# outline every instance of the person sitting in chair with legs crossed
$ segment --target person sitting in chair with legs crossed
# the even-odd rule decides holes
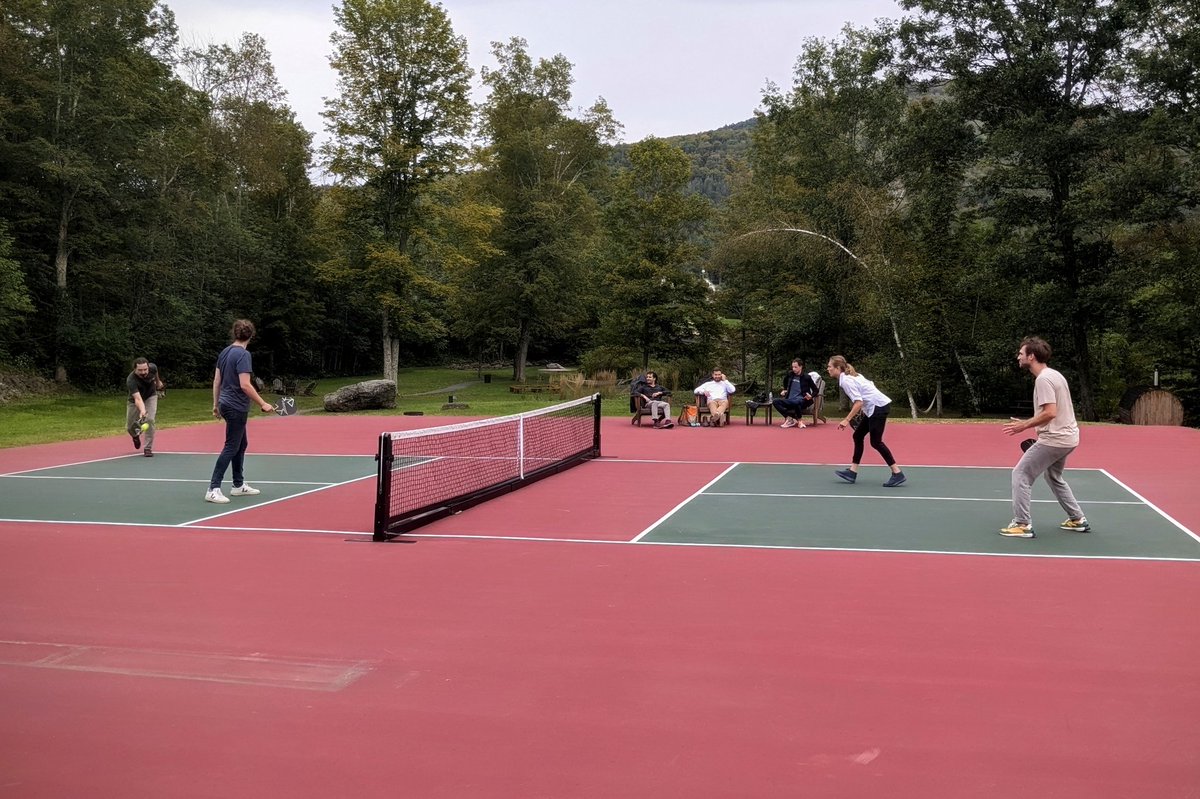
[[[646,402],[650,410],[654,428],[668,429],[673,428],[674,424],[671,420],[671,410],[669,402],[670,392],[658,384],[656,372],[648,371],[645,375],[645,382],[638,387],[638,393],[646,398]]]
[[[811,376],[804,371],[804,361],[795,358],[792,362],[790,372],[784,376],[782,396],[773,401],[774,408],[784,419],[781,428],[798,427],[803,430],[806,426],[800,418],[806,409],[811,407],[816,391],[816,386]]]
[[[725,415],[730,405],[729,396],[736,392],[736,387],[728,381],[720,368],[714,368],[712,372],[712,379],[698,386],[693,392],[698,396],[706,396],[712,426],[719,427],[725,419]]]

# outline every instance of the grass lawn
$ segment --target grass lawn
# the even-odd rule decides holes
[[[373,415],[393,415],[418,411],[426,415],[484,417],[507,415],[536,409],[574,397],[556,392],[514,393],[508,389],[512,383],[510,369],[491,370],[491,383],[485,383],[477,371],[432,367],[400,369],[396,409],[362,412]],[[123,433],[126,397],[116,390],[110,393],[67,392],[0,405],[4,423],[0,428],[0,448],[107,436]],[[159,426],[164,429],[199,423],[217,423],[211,414],[211,388],[182,389],[170,387],[159,405]],[[320,379],[312,397],[296,396],[297,407],[300,413],[324,414],[323,397],[341,387],[377,376]],[[628,414],[627,385],[606,391],[602,411],[608,417]],[[922,423],[952,421],[994,423],[997,417],[986,416],[973,419],[921,418]],[[834,395],[827,395],[826,416],[835,420],[840,413]],[[442,410],[451,395],[468,408]],[[906,408],[899,408],[893,421],[909,422]],[[528,369],[530,384],[544,379],[535,368]],[[278,396],[268,391],[263,398],[275,402]]]
[[[376,415],[395,415],[408,411],[419,411],[427,415],[466,416],[499,416],[531,410],[562,401],[558,392],[519,394],[508,391],[512,383],[510,370],[491,371],[492,381],[485,384],[476,370],[424,367],[403,369],[399,373],[397,409],[364,412]],[[110,393],[68,392],[9,403],[0,407],[5,422],[0,428],[0,448],[107,436],[123,433],[126,398],[118,389]],[[159,427],[165,429],[199,423],[217,423],[211,414],[211,388],[182,389],[170,387],[159,403]],[[295,397],[299,413],[324,413],[323,396],[341,387],[378,376],[332,378],[319,381],[312,397]],[[622,398],[605,403],[605,414],[617,415],[627,413],[627,403]],[[466,403],[469,408],[441,410],[452,393],[457,403]],[[278,397],[268,391],[263,398],[274,402]],[[531,368],[530,382],[536,382],[540,376]]]

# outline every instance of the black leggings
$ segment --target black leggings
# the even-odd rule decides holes
[[[880,454],[889,467],[895,464],[895,460],[890,451],[882,439],[890,408],[890,403],[876,408],[870,417],[865,417],[855,430],[853,435],[854,445],[853,464],[860,464],[864,450],[864,440],[869,432],[871,446]]]

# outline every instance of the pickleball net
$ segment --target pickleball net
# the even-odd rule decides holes
[[[600,394],[521,414],[418,430],[384,433],[380,436],[373,540],[382,541],[568,468],[600,455]]]

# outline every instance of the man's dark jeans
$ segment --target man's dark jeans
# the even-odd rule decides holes
[[[224,446],[216,462],[210,482],[210,489],[220,488],[227,468],[232,464],[233,485],[237,487],[243,484],[244,476],[244,457],[248,444],[246,430],[249,410],[237,410],[221,405],[219,411],[226,424],[226,437]]]
[[[777,398],[772,403],[776,411],[785,418],[790,418],[799,419],[803,412],[813,404],[811,400],[806,401],[802,399],[794,401],[792,400]]]

